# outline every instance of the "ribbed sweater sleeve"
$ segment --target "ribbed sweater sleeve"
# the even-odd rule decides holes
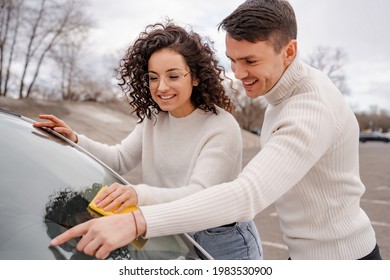
[[[141,162],[142,156],[142,137],[143,127],[141,124],[136,126],[134,130],[124,139],[122,140],[120,144],[114,145],[109,145],[95,141],[82,134],[78,134],[78,144],[92,154],[109,166],[118,173],[122,175],[131,170],[135,168]]]

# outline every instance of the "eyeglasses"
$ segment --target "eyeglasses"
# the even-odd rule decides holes
[[[143,80],[150,90],[154,90],[158,88],[160,81],[161,77],[158,75],[154,73],[148,72],[150,73],[146,73],[143,77]],[[165,83],[170,86],[173,86],[181,81],[181,78],[183,78],[187,76],[190,72],[188,72],[184,74],[182,74],[176,71],[171,71],[164,77],[165,79]]]

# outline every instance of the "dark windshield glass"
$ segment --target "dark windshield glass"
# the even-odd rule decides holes
[[[32,124],[18,117],[0,112],[0,129],[2,136],[0,140],[0,186],[1,190],[0,201],[0,259],[77,259],[90,258],[75,250],[75,240],[69,242],[63,246],[54,248],[49,246],[52,238],[67,229],[79,223],[95,217],[87,208],[88,204],[102,186],[122,181],[119,177],[92,158],[78,149],[46,131],[33,128]],[[143,249],[137,250],[131,245],[114,252],[110,257],[116,259],[180,259],[188,257],[189,249],[178,235],[148,240]]]

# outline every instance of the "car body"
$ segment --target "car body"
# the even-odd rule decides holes
[[[359,141],[365,143],[363,142],[372,141],[379,141],[383,142],[388,143],[390,142],[390,137],[385,135],[385,134],[377,132],[361,132],[359,136]]]
[[[36,259],[42,260],[59,259],[89,259],[93,258],[75,250],[77,240],[72,240],[60,246],[54,247],[50,246],[50,240],[67,229],[87,220],[99,217],[93,211],[89,211],[88,205],[101,187],[116,182],[128,184],[126,180],[120,176],[98,159],[77,145],[50,129],[33,127],[31,119],[0,109],[0,130],[2,135],[0,139],[0,186],[1,190],[0,203],[0,259],[14,260],[19,259],[29,260]],[[139,250],[131,244],[112,252],[108,259],[197,259],[196,249],[201,251],[203,255],[212,258],[187,234],[176,235],[149,239],[143,248]]]

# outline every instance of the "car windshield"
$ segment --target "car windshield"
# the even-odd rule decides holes
[[[91,258],[75,250],[76,240],[72,240],[64,245],[56,247],[50,247],[50,241],[54,236],[79,223],[95,217],[95,213],[88,211],[88,204],[102,186],[118,182],[126,183],[122,178],[85,152],[76,145],[71,145],[66,141],[43,129],[34,128],[30,120],[0,111],[0,128],[2,135],[0,139],[0,185],[1,189],[0,202],[0,259],[80,259]],[[131,244],[115,251],[110,255],[110,259],[183,259],[194,258],[191,254],[192,246],[188,246],[186,239],[175,235],[148,240],[143,248],[138,250]]]

